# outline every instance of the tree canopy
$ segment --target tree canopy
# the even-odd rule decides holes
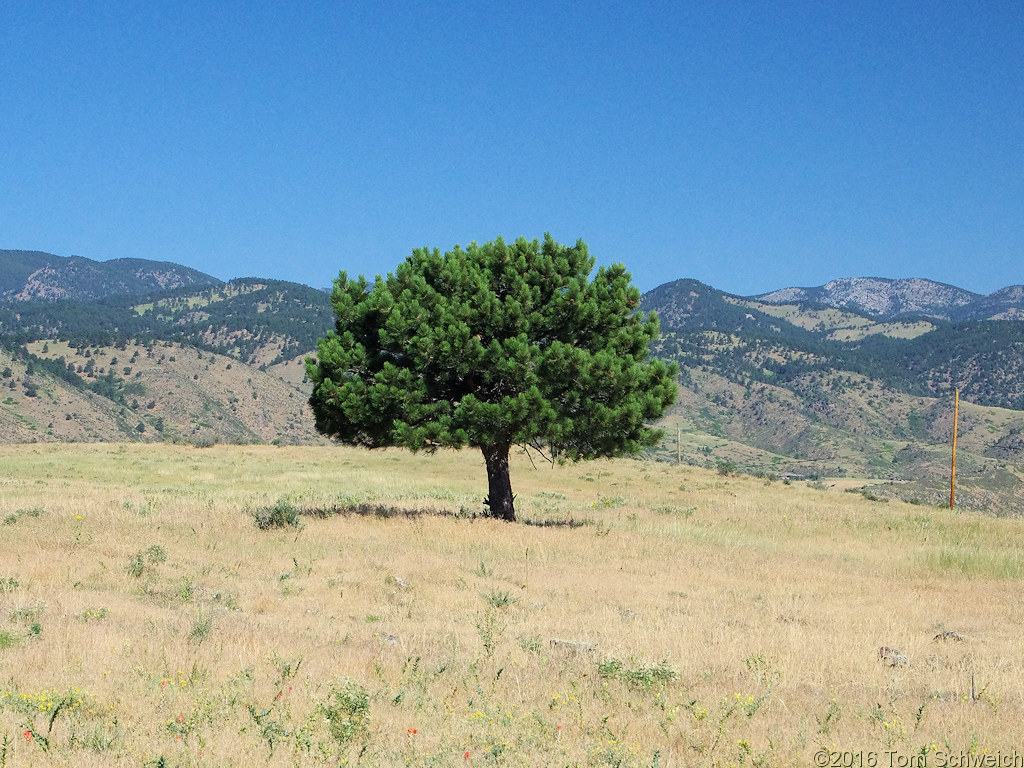
[[[647,426],[673,402],[676,391],[676,365],[648,359],[648,345],[658,334],[657,317],[637,312],[640,296],[624,266],[601,267],[591,281],[594,260],[583,241],[565,247],[546,235],[543,241],[522,239],[508,246],[502,239],[447,252],[419,248],[386,277],[351,279],[341,271],[331,297],[337,328],[319,341],[317,357],[306,362],[313,389],[310,401],[319,431],[345,443],[368,447],[401,446],[415,451],[472,446],[482,449],[489,481],[487,504],[492,515],[514,521],[515,517],[507,460],[513,445],[549,450],[552,458],[573,460],[631,454],[655,443],[661,435]]]

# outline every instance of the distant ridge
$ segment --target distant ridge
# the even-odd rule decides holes
[[[854,311],[878,318],[891,319],[908,315],[923,315],[939,319],[958,321],[993,319],[1019,319],[1024,317],[1024,286],[1007,287],[986,296],[946,284],[920,278],[904,279],[869,278],[839,278],[819,287],[782,289],[749,298],[772,304],[816,304]]]
[[[921,314],[939,318],[945,318],[984,297],[977,294],[949,285],[925,279],[892,279],[867,277],[836,279],[822,286],[807,288],[786,288],[751,298],[771,304],[796,303],[817,304],[852,310],[887,319],[908,314]]]
[[[157,291],[166,291],[188,287],[214,287],[222,285],[223,281],[199,271],[173,263],[130,258],[101,262],[79,256],[63,257],[41,251],[0,250],[0,301],[53,300],[93,300],[115,295],[143,295]]]

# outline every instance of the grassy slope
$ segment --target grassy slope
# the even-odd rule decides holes
[[[337,765],[344,757],[365,765],[564,765],[679,766],[720,764],[809,765],[817,747],[920,753],[1013,750],[1024,713],[1024,647],[1020,636],[1023,523],[892,503],[875,504],[849,494],[719,475],[702,469],[623,460],[534,469],[524,457],[513,457],[513,478],[521,514],[537,522],[574,521],[574,525],[511,525],[426,512],[386,518],[370,513],[303,518],[301,529],[258,531],[250,512],[282,500],[311,511],[365,503],[412,510],[478,509],[485,484],[482,460],[472,452],[427,456],[328,448],[35,445],[1,447],[0,542],[0,728],[6,766],[217,765]],[[343,722],[345,678],[369,696],[369,720]],[[909,665],[891,667],[877,656],[882,645],[906,654]],[[551,645],[552,638],[591,643],[595,650]]]
[[[179,345],[153,345],[151,352],[141,345],[129,344],[123,351],[110,347],[92,348],[87,359],[63,342],[48,341],[29,344],[32,353],[53,359],[62,358],[81,367],[93,360],[97,374],[113,370],[122,386],[142,387],[140,391],[127,390],[126,403],[138,402],[138,408],[124,408],[109,399],[78,390],[39,371],[33,378],[40,394],[34,398],[25,397],[22,385],[26,365],[0,351],[0,368],[11,367],[12,377],[1,383],[15,382],[15,388],[0,387],[0,442],[142,440],[251,442],[324,443],[313,428],[306,402],[308,395],[302,384],[302,358],[261,370],[228,357]],[[163,419],[163,434],[154,428],[158,419]],[[141,433],[135,430],[140,421],[147,428]]]
[[[948,497],[952,404],[940,399],[908,395],[882,387],[856,374],[811,374],[798,380],[792,389],[756,383],[748,390],[712,372],[693,372],[691,387],[684,387],[661,425],[667,432],[658,456],[675,460],[677,426],[684,435],[683,460],[711,466],[727,460],[746,472],[851,477],[887,482],[885,494],[937,504]],[[962,505],[996,514],[1021,514],[1024,508],[1024,469],[1019,462],[1019,437],[1024,428],[1024,416],[1020,411],[977,405],[961,400],[958,440],[958,485],[963,487]],[[816,392],[820,395],[802,402],[800,396]]]
[[[934,325],[926,320],[898,322],[877,322],[863,315],[847,312],[834,308],[807,307],[795,304],[771,304],[750,300],[744,300],[726,296],[725,301],[782,319],[806,330],[816,330],[827,333],[828,338],[840,341],[852,341],[862,339],[874,334],[881,334],[895,338],[915,338],[934,329]]]

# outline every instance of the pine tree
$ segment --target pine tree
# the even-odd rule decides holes
[[[441,254],[439,250],[418,249],[386,277],[350,279],[341,271],[331,297],[337,328],[319,341],[317,359],[307,359],[307,375],[314,385],[310,401],[319,431],[342,442],[367,447],[401,446],[414,451],[473,446],[483,451],[488,478],[487,504],[493,517],[516,520],[507,459],[513,445],[549,450],[551,458],[574,460],[633,454],[657,442],[661,435],[645,425],[660,416],[676,395],[676,366],[648,360],[648,345],[658,334],[657,317],[637,312],[640,295],[622,264],[600,268],[590,281],[594,261],[583,241],[565,247],[546,235],[543,242],[521,239],[507,246],[502,239]]]

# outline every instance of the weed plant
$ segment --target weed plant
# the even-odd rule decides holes
[[[266,530],[298,527],[299,523],[300,510],[292,504],[283,500],[278,500],[274,505],[268,508],[259,509],[252,513],[255,524],[260,530]]]

